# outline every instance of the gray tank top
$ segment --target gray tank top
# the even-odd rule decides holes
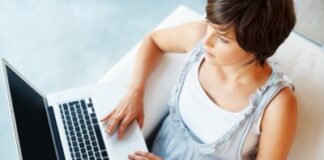
[[[200,57],[204,55],[204,48],[201,40],[192,50],[187,61],[182,69],[174,88],[172,90],[167,104],[169,108],[168,114],[163,121],[162,125],[157,134],[150,151],[166,160],[242,160],[242,149],[248,133],[254,123],[257,123],[258,118],[262,113],[270,102],[281,89],[288,86],[294,89],[293,85],[287,77],[283,73],[279,71],[275,63],[269,62],[272,67],[272,71],[271,75],[264,85],[257,89],[255,93],[250,96],[250,106],[248,110],[243,119],[242,119],[230,129],[222,137],[211,143],[206,144],[199,140],[190,130],[185,124],[181,118],[178,108],[178,102],[182,87],[188,71],[193,64],[198,61]],[[256,159],[256,151],[255,154],[251,155],[249,159]],[[203,124],[202,127],[208,127]]]

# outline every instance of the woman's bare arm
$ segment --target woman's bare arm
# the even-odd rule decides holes
[[[295,96],[292,90],[287,87],[280,92],[278,94],[269,105],[265,111],[262,119],[261,126],[261,133],[257,158],[259,160],[286,160],[287,158],[295,135],[297,123],[297,101]]]
[[[106,131],[111,134],[113,133],[117,125],[120,124],[118,131],[118,136],[120,139],[123,135],[125,130],[128,126],[134,119],[138,120],[140,127],[142,127],[144,118],[143,107],[143,100],[146,82],[149,76],[159,62],[163,53],[168,52],[179,52],[185,53],[188,51],[205,35],[206,25],[205,21],[199,21],[195,22],[185,23],[171,28],[161,29],[153,32],[147,35],[143,40],[135,57],[135,61],[133,67],[132,74],[128,86],[128,90],[127,92],[113,111],[100,120],[104,122],[109,122],[106,127]]]
[[[129,85],[131,88],[143,90],[148,77],[152,71],[156,66],[159,62],[162,54],[160,53],[170,52],[187,53],[205,34],[206,29],[206,25],[205,21],[195,21],[186,23],[170,28],[161,29],[150,33],[144,38],[143,42],[140,47],[136,56],[132,72],[131,81]]]

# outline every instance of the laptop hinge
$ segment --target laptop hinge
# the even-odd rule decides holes
[[[55,147],[57,154],[58,159],[61,160],[65,160],[65,158],[63,148],[60,137],[56,121],[54,113],[54,110],[52,106],[48,106],[47,108],[47,103],[45,102],[48,115],[50,126],[52,134],[53,139],[54,141]]]

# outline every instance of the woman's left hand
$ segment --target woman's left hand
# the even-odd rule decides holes
[[[162,160],[162,158],[152,153],[144,151],[137,151],[133,154],[129,154],[128,158],[130,159],[128,160]]]

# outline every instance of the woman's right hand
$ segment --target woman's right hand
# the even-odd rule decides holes
[[[143,89],[129,89],[114,110],[101,119],[101,122],[107,123],[106,128],[106,132],[110,135],[114,133],[117,126],[119,125],[118,134],[118,138],[121,139],[124,134],[124,133],[127,128],[133,121],[133,120],[137,120],[139,124],[140,128],[142,128],[144,120],[144,116],[143,93]]]

